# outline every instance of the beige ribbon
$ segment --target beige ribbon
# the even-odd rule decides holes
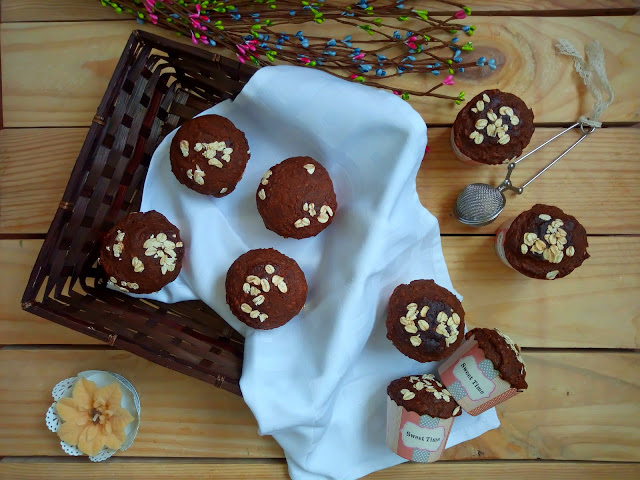
[[[586,125],[599,128],[603,125],[599,120],[601,116],[606,109],[614,100],[614,94],[609,82],[606,74],[604,52],[600,43],[596,40],[588,44],[585,50],[586,56],[586,60],[578,50],[574,47],[572,43],[564,39],[559,39],[555,46],[559,54],[567,55],[573,57],[576,72],[580,75],[586,85],[594,98],[594,104],[589,116],[580,116],[579,121]]]

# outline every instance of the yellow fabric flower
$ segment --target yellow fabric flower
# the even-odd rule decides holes
[[[84,378],[80,378],[73,387],[72,398],[62,398],[56,404],[57,412],[63,422],[57,433],[61,440],[71,445],[76,445],[84,453],[90,456],[95,456],[105,446],[112,449],[118,449],[126,439],[125,427],[134,420],[127,410],[121,407],[122,393],[118,384],[114,383],[99,389],[96,384]]]

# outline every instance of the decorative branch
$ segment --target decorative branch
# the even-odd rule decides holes
[[[462,56],[474,49],[471,41],[461,44],[458,34],[473,36],[476,26],[459,23],[472,13],[470,8],[453,1],[444,0],[433,2],[457,7],[455,11],[430,11],[409,6],[417,0],[359,0],[352,6],[340,6],[320,0],[241,0],[231,4],[229,0],[122,0],[114,1],[100,0],[103,5],[113,7],[116,12],[135,15],[139,24],[147,21],[190,37],[193,43],[221,47],[234,52],[241,63],[251,62],[258,66],[270,65],[277,61],[320,69],[336,76],[394,92],[406,100],[412,95],[447,99],[459,104],[464,101],[465,91],[455,96],[434,92],[444,85],[454,85],[454,75],[468,68],[486,67],[496,69],[495,60],[482,57],[474,62],[464,62]],[[389,84],[388,79],[417,74],[439,79],[430,89],[401,91]],[[293,31],[306,24],[321,24],[327,21],[340,25],[353,34],[340,39],[305,34],[303,30]]]

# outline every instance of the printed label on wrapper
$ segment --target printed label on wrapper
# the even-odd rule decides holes
[[[437,369],[443,383],[460,406],[468,413],[475,416],[495,406],[520,393],[516,388],[512,388],[510,384],[501,378],[490,360],[486,359],[483,351],[473,337],[466,341]]]
[[[504,245],[506,239],[506,235],[508,230],[513,222],[514,218],[505,222],[500,226],[496,233],[495,240],[495,249],[496,253],[505,265],[514,270],[515,270],[510,264],[507,259],[505,254]]]
[[[387,396],[387,444],[392,451],[405,459],[423,463],[429,463],[437,461],[446,447],[446,443],[453,423],[454,418],[443,419],[426,415],[419,415],[415,412],[411,412],[398,405],[391,398]]]

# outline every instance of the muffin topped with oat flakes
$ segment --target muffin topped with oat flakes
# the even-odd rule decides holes
[[[455,416],[461,415],[461,408],[441,382],[437,380],[433,374],[422,374],[424,375],[408,376],[397,379],[391,382],[387,388],[387,394],[397,405],[403,407],[407,410],[422,415],[446,419]]]
[[[256,196],[257,207],[266,228],[283,237],[301,239],[315,236],[328,227],[333,221],[338,206],[332,180],[324,166],[311,157],[292,157],[270,168],[263,176],[257,189]]]
[[[526,380],[526,370],[520,347],[513,342],[511,338],[496,328],[492,329],[486,328],[475,328],[466,333],[465,337],[467,340],[471,338],[478,342],[478,346],[483,352],[485,358],[489,360],[502,379],[508,382],[511,386],[520,390],[525,390],[528,386]]]
[[[184,253],[184,245],[180,237],[180,230],[156,210],[143,213],[135,212],[130,214],[112,228],[104,237],[99,260],[106,273],[109,285],[121,291],[140,294],[156,292],[177,278],[181,270]]]
[[[250,327],[265,330],[280,327],[287,323],[301,311],[305,303],[308,289],[304,273],[295,260],[272,248],[250,250],[236,259],[228,270],[225,283],[226,299],[232,313],[241,321]]]
[[[436,284],[433,280],[415,280],[407,284],[400,284],[394,291],[389,300],[386,319],[387,337],[401,353],[417,361],[426,362],[440,360],[452,352],[463,342],[465,324],[464,319],[464,311],[460,302],[454,294]]]
[[[451,136],[451,145],[457,157],[466,163],[479,165],[483,164],[494,165],[508,162],[520,156],[530,141],[535,128],[533,123],[534,117],[533,111],[518,97],[513,94],[494,89],[482,92],[472,99],[459,112],[453,125]]]
[[[216,197],[222,197],[231,193],[241,179],[250,156],[249,146],[244,133],[240,130],[227,118],[217,115],[203,115],[185,122],[178,130],[172,140],[170,151],[171,168],[177,180],[187,187],[199,193]]]
[[[496,245],[499,255],[502,251],[509,266],[521,273],[532,278],[551,280],[567,276],[582,264],[589,256],[587,251],[588,243],[586,230],[575,217],[567,214],[557,207],[541,204],[536,204],[530,209],[517,216],[510,224],[507,230],[503,232],[500,241]]]

